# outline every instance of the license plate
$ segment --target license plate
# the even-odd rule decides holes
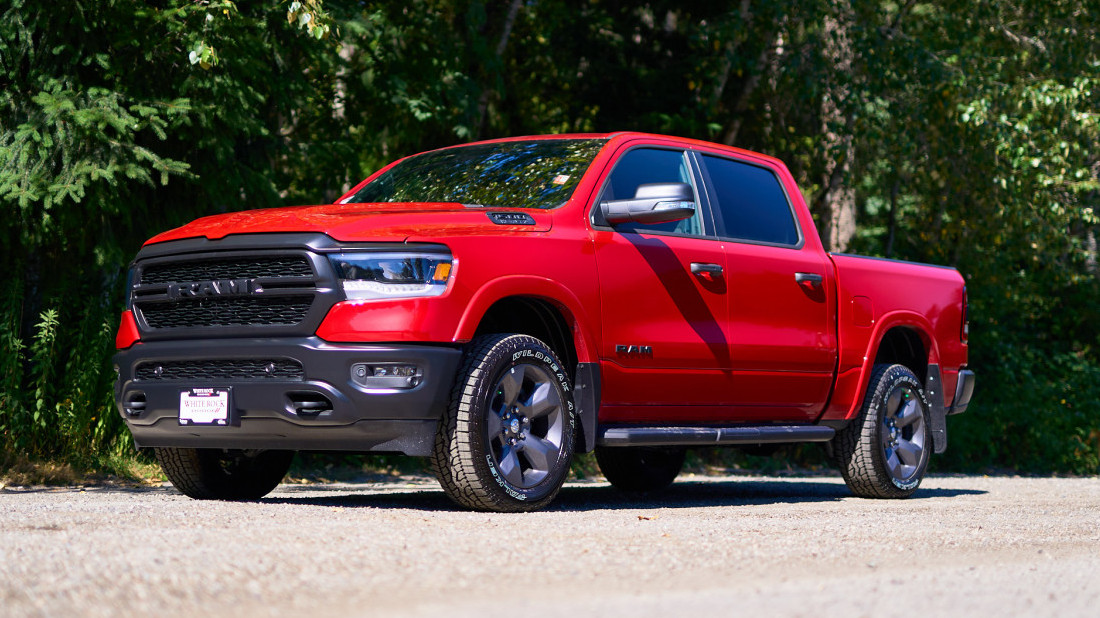
[[[180,392],[179,421],[180,425],[228,425],[230,404],[229,406],[229,389],[208,388],[210,389],[194,389],[184,390]]]

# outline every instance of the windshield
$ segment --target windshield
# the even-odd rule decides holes
[[[600,139],[551,139],[480,144],[429,152],[408,158],[381,175],[342,203],[401,202],[453,202],[473,206],[484,206],[545,209],[557,207],[569,199],[583,174],[606,140]]]

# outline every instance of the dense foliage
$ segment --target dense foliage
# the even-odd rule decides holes
[[[499,135],[634,129],[705,138],[775,154],[792,166],[831,249],[956,265],[968,279],[972,313],[971,360],[979,375],[979,391],[969,413],[950,421],[952,446],[938,464],[956,469],[1007,468],[1029,471],[1096,473],[1100,467],[1100,347],[1096,209],[1100,207],[1100,6],[1093,0],[810,1],[414,0],[398,3],[343,0],[239,3],[219,0],[0,0],[0,253],[5,296],[0,303],[0,449],[85,462],[129,445],[112,405],[110,357],[126,262],[147,236],[200,215],[270,205],[327,201],[387,160],[431,147]]]

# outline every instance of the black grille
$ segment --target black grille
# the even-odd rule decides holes
[[[247,278],[251,279],[260,278],[313,277],[313,272],[308,260],[302,256],[272,256],[268,257],[248,257],[200,260],[147,266],[142,270],[140,283],[144,285],[155,284],[191,282]]]
[[[160,329],[171,328],[189,328],[219,326],[290,326],[300,324],[305,318],[313,301],[313,295],[305,296],[187,300],[167,303],[148,303],[139,308],[149,327]]]
[[[164,380],[172,381],[193,380],[219,380],[223,379],[248,380],[278,379],[285,380],[301,380],[305,377],[302,366],[298,361],[287,359],[226,359],[220,360],[149,362],[140,364],[135,370],[135,379],[141,381]]]

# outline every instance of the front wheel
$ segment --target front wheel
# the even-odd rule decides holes
[[[241,450],[174,448],[154,448],[156,457],[162,469],[174,486],[187,496],[198,499],[235,500],[257,500],[272,491],[283,479],[293,458],[294,451],[266,450]]]
[[[469,346],[447,412],[441,420],[432,459],[432,467],[446,494],[459,505],[478,510],[505,512],[528,511],[543,507],[552,500],[565,480],[573,453],[575,417],[570,383],[562,364],[548,346],[536,338],[523,335],[489,335],[475,338]]]
[[[896,365],[875,365],[861,413],[832,439],[834,458],[850,490],[857,496],[876,498],[905,498],[913,494],[921,483],[927,468],[931,451],[929,404],[917,378],[906,366]]]

